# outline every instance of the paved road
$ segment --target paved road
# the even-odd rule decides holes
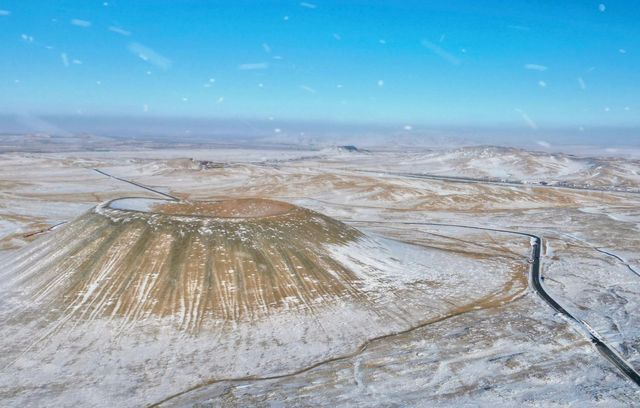
[[[542,242],[540,237],[531,234],[519,233],[536,239],[533,245],[534,256],[531,270],[530,283],[534,291],[549,305],[559,313],[582,328],[588,335],[588,337],[600,353],[616,366],[622,373],[638,386],[640,386],[640,374],[627,362],[610,346],[606,343],[604,338],[597,333],[590,325],[582,320],[575,317],[563,307],[554,299],[550,295],[545,289],[542,280],[540,269],[540,255]]]
[[[567,319],[580,329],[580,330],[594,345],[599,352],[612,363],[628,378],[637,385],[640,386],[640,374],[634,369],[632,365],[624,360],[612,347],[607,344],[603,336],[599,334],[586,322],[576,317],[563,307],[545,290],[541,273],[541,252],[542,238],[534,234],[517,231],[483,227],[438,223],[410,222],[390,222],[372,221],[379,223],[385,223],[411,225],[438,226],[454,227],[481,230],[511,234],[528,237],[532,240],[532,263],[531,263],[529,284],[535,293],[558,313]]]
[[[415,222],[373,221],[360,220],[348,222],[352,224],[365,223],[378,223],[412,225],[453,227],[511,234],[530,238],[532,247],[529,284],[535,293],[558,313],[562,315],[587,336],[599,352],[618,368],[624,375],[640,387],[640,375],[609,346],[605,342],[587,323],[575,317],[550,296],[543,286],[541,274],[541,250],[542,238],[533,234],[517,231],[493,228],[441,223]],[[264,377],[253,376],[237,378],[221,378],[209,380],[176,394],[170,396],[149,406],[157,407],[169,401],[204,387],[221,382],[235,382],[258,381],[280,379],[295,376],[326,364],[355,357],[363,352],[373,342],[412,332],[435,322],[428,322],[403,331],[377,337],[369,340],[359,347],[355,352],[322,361],[294,372]]]
[[[440,175],[426,173],[389,172],[363,169],[358,170],[354,169],[352,171],[367,173],[381,174],[393,176],[422,179],[445,181],[457,183],[478,184],[487,184],[505,186],[525,187],[540,188],[576,190],[592,192],[601,192],[628,194],[640,194],[640,191],[608,189],[602,188],[574,186],[562,185],[556,185],[528,184],[516,181],[502,181],[468,177]]]
[[[412,178],[452,182],[455,183],[478,184],[497,185],[501,186],[527,188],[537,188],[556,189],[575,190],[600,193],[606,193],[629,194],[640,195],[640,190],[635,190],[612,189],[571,185],[560,185],[532,183],[526,183],[515,180],[505,180],[505,181],[481,178],[445,175],[441,175],[429,173],[399,172],[391,172],[380,170],[365,169],[345,168],[327,168],[327,170],[356,172],[383,175]],[[274,168],[287,167],[299,168],[297,167],[287,166],[287,162],[279,163],[270,163],[254,162],[253,165],[257,166]]]
[[[557,302],[545,289],[542,280],[540,263],[542,239],[538,236],[530,233],[501,229],[453,224],[417,222],[391,222],[369,221],[379,223],[391,223],[407,225],[441,226],[463,228],[512,234],[532,238],[532,259],[529,283],[535,293],[559,314],[564,317],[586,335],[600,353],[612,363],[628,378],[640,387],[640,374],[611,347],[606,343],[605,339],[594,330],[589,324],[574,316]],[[254,377],[218,379],[208,381],[152,405],[156,406],[196,389],[219,382],[230,382],[265,380],[282,378],[299,374],[324,364],[352,357],[364,351],[369,343],[393,336],[406,333],[422,327],[418,326],[402,332],[383,336],[369,340],[354,353],[330,359],[299,370],[293,373],[266,377]],[[179,201],[177,197],[164,193],[138,183],[117,177],[111,175],[98,169],[93,169],[98,173],[136,186],[172,199]],[[381,174],[386,174],[407,177],[439,179],[447,181],[454,181],[449,177],[404,173],[395,173],[375,172]],[[455,178],[455,182],[470,183],[486,183],[486,181],[473,179]],[[547,186],[551,188],[572,188],[574,187],[565,187]],[[574,188],[583,190],[591,190],[593,189]],[[513,183],[519,186],[525,186],[522,184]],[[496,184],[509,184],[507,183],[492,183]],[[367,221],[357,221],[362,223]]]
[[[105,176],[127,183],[131,184],[135,186],[152,192],[158,194],[175,201],[180,201],[180,199],[176,197],[166,193],[156,190],[152,188],[133,181],[121,178],[114,176],[96,168],[92,169],[98,173]]]
[[[568,319],[581,327],[583,331],[587,333],[588,337],[600,353],[616,366],[621,372],[637,385],[640,386],[640,374],[611,347],[606,343],[604,338],[600,335],[586,322],[574,316],[553,299],[544,288],[540,273],[540,254],[541,240],[539,237],[529,234],[524,234],[536,239],[534,246],[534,256],[531,271],[531,284],[535,292],[548,304],[559,313],[563,315]]]

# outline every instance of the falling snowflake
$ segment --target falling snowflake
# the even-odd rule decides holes
[[[125,36],[130,36],[131,34],[131,32],[120,27],[114,26],[109,26],[108,29],[109,31]]]
[[[525,69],[530,70],[540,71],[542,72],[547,70],[548,68],[548,67],[543,65],[537,64],[525,64],[524,67]]]
[[[537,129],[537,124],[529,117],[527,113],[522,110],[523,109],[516,108],[515,111],[519,113],[524,122],[532,129]]]
[[[309,93],[314,94],[316,93],[316,91],[315,89],[305,85],[301,85],[300,88],[301,89]]]
[[[261,70],[269,68],[269,64],[264,62],[260,62],[258,63],[248,63],[240,64],[238,67],[239,70]]]
[[[586,84],[582,77],[578,77],[577,80],[579,85],[582,90],[586,90]]]
[[[172,61],[152,49],[141,44],[136,42],[133,42],[128,45],[128,49],[132,54],[137,55],[141,59],[159,68],[164,70],[168,70],[172,65]]]
[[[91,22],[89,21],[78,19],[72,19],[71,22],[71,24],[82,28],[87,28],[91,26]]]

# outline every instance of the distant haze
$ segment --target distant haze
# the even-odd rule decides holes
[[[151,117],[100,116],[41,116],[23,114],[19,115],[0,115],[0,134],[41,134],[57,136],[91,135],[125,139],[132,138],[157,141],[165,143],[212,143],[219,142],[241,144],[286,144],[298,146],[318,146],[351,144],[364,147],[452,147],[466,145],[491,144],[552,151],[596,150],[611,154],[625,154],[624,148],[631,148],[636,151],[640,150],[640,132],[638,128],[624,127],[551,128],[533,129],[510,126],[493,127],[433,126],[404,126],[400,124],[375,124],[320,121],[264,120],[234,118],[230,119]]]

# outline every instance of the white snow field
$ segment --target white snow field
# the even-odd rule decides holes
[[[5,406],[372,406],[635,406],[640,398],[640,388],[597,349],[580,326],[555,310],[531,288],[532,239],[515,233],[527,233],[542,237],[541,274],[545,290],[561,306],[592,329],[631,368],[640,371],[640,199],[640,166],[637,160],[619,157],[586,157],[491,146],[402,152],[390,149],[209,147],[147,148],[123,145],[111,152],[71,148],[72,140],[56,151],[0,154],[0,341],[0,405]],[[271,212],[250,212],[266,204]]]

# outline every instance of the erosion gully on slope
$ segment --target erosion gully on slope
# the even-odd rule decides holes
[[[613,364],[628,378],[640,387],[640,374],[628,363],[586,322],[575,317],[550,296],[543,286],[540,268],[540,262],[542,238],[534,234],[517,231],[465,225],[437,223],[405,222],[396,222],[396,224],[411,225],[438,226],[464,228],[504,233],[527,237],[532,240],[532,254],[529,283],[533,291],[552,308],[579,329],[594,345],[599,352]],[[186,390],[168,397],[149,406],[155,407],[195,390],[219,382],[232,382],[270,380],[283,378],[297,375],[313,369],[322,365],[356,356],[364,351],[370,343],[407,333],[434,323],[454,316],[454,314],[439,319],[428,321],[400,332],[392,333],[371,339],[360,346],[355,352],[325,360],[293,372],[279,375],[260,377],[251,376],[238,378],[212,379],[196,385]],[[98,169],[93,169],[98,173],[158,194],[175,201],[181,201],[177,197],[159,191],[141,184],[111,175]],[[486,181],[472,179],[440,177],[437,179],[466,183],[481,183]],[[403,173],[383,173],[402,177],[417,178],[436,178],[426,175]],[[564,187],[544,186],[547,188],[566,188]],[[358,222],[372,223],[372,221],[360,220]]]

